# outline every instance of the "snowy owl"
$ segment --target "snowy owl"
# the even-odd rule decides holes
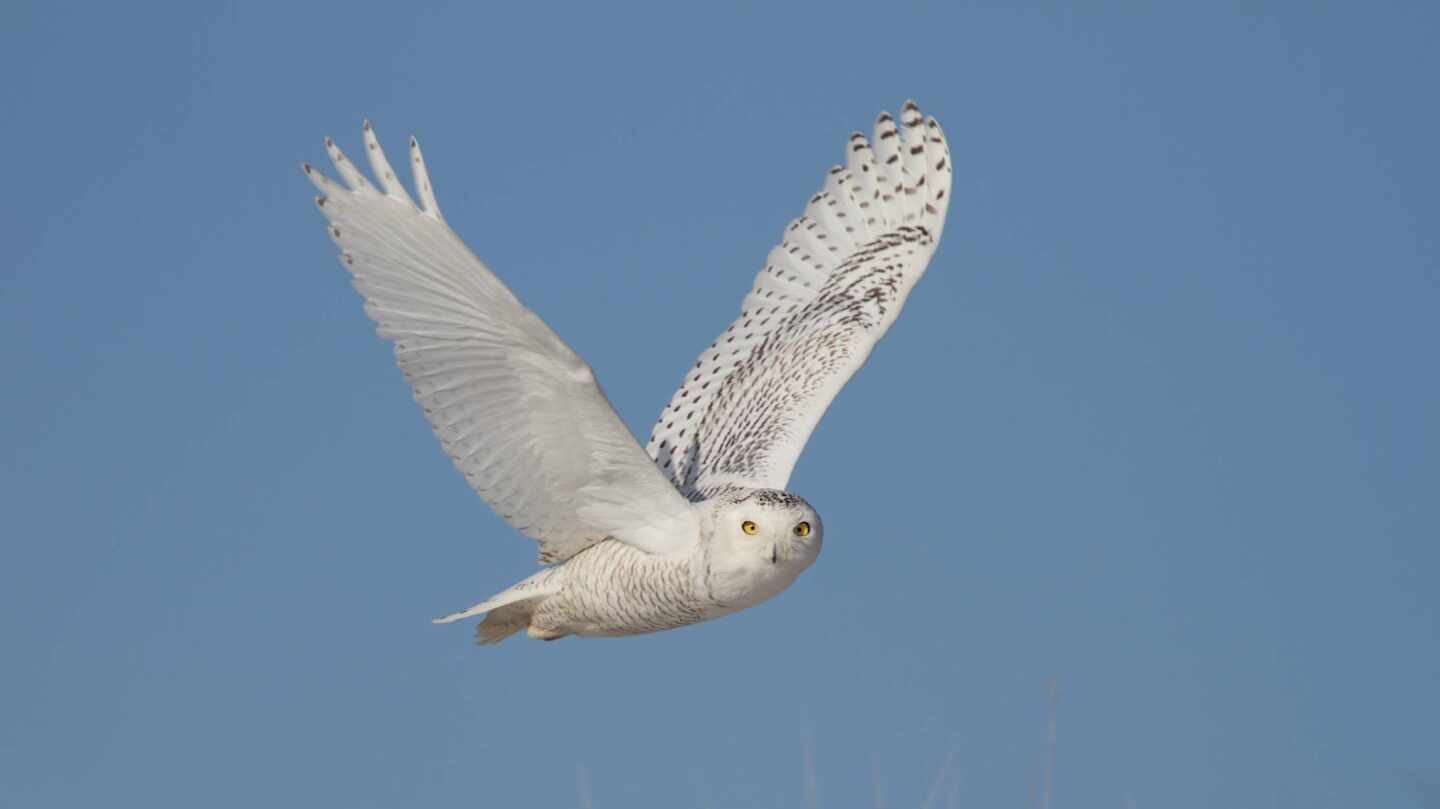
[[[325,144],[339,183],[306,164],[302,168],[321,192],[315,199],[381,337],[392,340],[397,361],[434,431],[466,480],[497,513],[539,544],[541,571],[473,607],[435,620],[442,624],[486,613],[476,632],[479,643],[495,643],[523,629],[533,638],[633,635],[689,625],[757,605],[784,590],[818,557],[824,533],[822,519],[805,499],[784,490],[799,453],[831,401],[893,323],[938,246],[949,200],[952,168],[942,128],[907,101],[898,122],[886,112],[878,116],[872,141],[854,132],[845,146],[845,166],[835,166],[767,258],[731,325],[703,350],[658,420],[645,450],[623,424],[586,363],[473,254],[442,217],[419,144],[411,137],[409,153],[418,206],[395,174],[367,120],[362,140],[374,177],[373,182],[327,138]]]

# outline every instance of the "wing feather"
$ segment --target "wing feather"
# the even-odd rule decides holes
[[[539,542],[542,562],[560,561],[605,538],[616,538],[651,553],[670,554],[685,551],[699,534],[695,510],[656,469],[617,416],[586,363],[488,269],[445,224],[417,141],[410,139],[410,158],[420,206],[407,194],[366,121],[363,141],[377,180],[374,185],[328,138],[325,145],[343,185],[306,166],[304,170],[323,194],[316,201],[380,335],[394,343],[397,362],[440,441],[470,485],[507,521]]]
[[[936,249],[943,226],[951,180],[948,149],[936,121],[924,118],[912,100],[903,107],[899,125],[887,112],[877,118],[873,143],[857,132],[846,143],[846,165],[829,170],[822,190],[811,198],[803,215],[785,229],[781,244],[771,251],[736,319],[721,337],[701,354],[657,422],[647,448],[661,470],[688,497],[698,500],[727,485],[784,488],[808,437],[839,390],[858,369],[893,322]]]

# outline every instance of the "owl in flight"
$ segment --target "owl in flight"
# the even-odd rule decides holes
[[[533,638],[630,635],[680,627],[752,607],[783,591],[818,557],[824,534],[822,519],[807,501],[784,488],[805,442],[838,391],[862,364],[897,316],[940,242],[953,172],[941,126],[907,101],[898,120],[882,112],[870,141],[855,132],[845,146],[845,166],[834,166],[799,218],[789,224],[741,303],[739,315],[699,356],[659,418],[644,450],[622,422],[586,363],[473,254],[442,218],[418,143],[411,137],[409,153],[418,205],[399,180],[367,121],[362,136],[373,182],[326,138],[339,183],[306,164],[302,168],[321,192],[315,199],[380,335],[393,342],[398,363],[439,440],[469,483],[496,512],[539,544],[540,571],[473,607],[436,620],[445,623],[485,614],[476,632],[479,644],[495,643],[524,629]]]

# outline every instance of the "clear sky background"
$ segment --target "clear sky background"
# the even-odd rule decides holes
[[[1027,806],[1043,765],[1049,680],[1060,687],[1054,807],[1439,807],[1440,397],[1439,12],[1434,4],[974,5],[681,6],[355,3],[297,7],[236,1],[228,4],[5,4],[0,11],[0,361],[4,370],[0,443],[0,806],[577,807],[583,771],[595,807],[805,807],[803,749],[810,740],[821,807],[871,807],[877,772],[889,807],[919,806],[948,759],[959,806]],[[432,627],[428,619],[488,596],[533,571],[534,547],[488,510],[442,454],[336,260],[298,163],[323,161],[327,133],[356,154],[365,115],[394,154],[419,134],[449,222],[594,368],[626,422],[645,433],[695,355],[729,322],[763,257],[842,153],[845,136],[912,95],[946,126],[957,171],[945,242],[898,323],[824,419],[790,483],[825,515],[828,541],[818,563],[777,600],[725,620],[635,639],[471,646],[470,627]]]

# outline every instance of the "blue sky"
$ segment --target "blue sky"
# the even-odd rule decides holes
[[[1024,806],[1043,762],[1047,682],[1059,682],[1055,807],[1440,806],[1437,603],[1440,382],[1437,373],[1440,14],[1427,4],[979,5],[640,7],[181,4],[148,7],[19,3],[0,10],[0,140],[8,149],[0,207],[0,353],[7,380],[0,434],[4,564],[0,564],[0,804],[18,806],[578,806],[581,767],[597,807],[802,807],[805,740],[811,740],[822,807],[871,806],[875,772],[891,806],[918,806],[948,756],[962,806]],[[297,163],[322,160],[324,134],[355,150],[365,115],[392,151],[419,134],[449,222],[590,363],[629,426],[645,432],[699,349],[728,323],[761,259],[841,154],[845,136],[912,95],[946,126],[957,171],[945,242],[896,326],[825,417],[790,483],[824,514],[828,538],[820,561],[776,601],[722,621],[635,639],[471,647],[469,629],[427,623],[526,576],[535,551],[470,492],[435,442],[335,258]]]

